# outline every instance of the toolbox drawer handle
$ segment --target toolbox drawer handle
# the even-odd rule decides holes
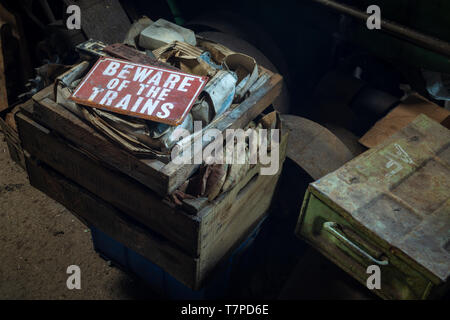
[[[325,222],[323,225],[324,229],[331,233],[357,251],[365,257],[378,265],[385,266],[389,264],[387,259],[385,260],[378,260],[372,257],[372,256],[355,244],[353,242],[343,235],[335,228],[338,224],[335,222]]]

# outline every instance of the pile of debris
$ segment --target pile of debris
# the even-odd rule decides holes
[[[190,147],[195,139],[199,139],[199,131],[194,132],[194,122],[199,121],[204,129],[214,128],[220,121],[220,116],[233,109],[249,97],[269,79],[270,74],[258,66],[254,58],[241,53],[234,52],[222,45],[195,35],[192,31],[162,19],[153,22],[145,17],[135,22],[130,29],[123,43],[108,45],[92,39],[79,45],[77,49],[85,60],[57,78],[55,85],[56,102],[92,126],[126,150],[139,157],[157,159],[165,163],[170,163],[172,150],[177,144],[180,150]],[[83,83],[92,81],[89,77],[94,69],[93,63],[107,57],[112,57],[138,64],[155,67],[159,70],[165,70],[203,77],[207,82],[193,102],[191,108],[178,125],[168,124],[166,119],[154,115],[149,121],[147,113],[120,112],[127,107],[119,109],[106,99],[99,99],[99,103],[93,103],[91,92],[88,99],[80,99],[74,93],[78,92]],[[211,200],[234,185],[250,168],[248,152],[246,147],[246,153],[238,155],[237,164],[229,166],[225,164],[205,165],[191,181],[186,181],[172,198],[178,204],[178,197],[198,196],[206,196]],[[149,76],[150,72],[145,75],[135,72],[134,77],[141,85],[134,98],[138,97],[139,93],[148,98],[156,97],[161,87],[150,85],[155,83],[155,79]],[[187,130],[190,135],[180,140],[179,129]],[[109,85],[102,77],[98,86],[108,89]],[[263,128],[262,123],[256,124],[252,122],[247,128]],[[121,93],[114,101],[118,101],[125,95]],[[210,141],[202,141],[203,147]]]

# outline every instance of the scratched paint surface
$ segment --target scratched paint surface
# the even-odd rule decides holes
[[[369,150],[328,175],[311,184],[310,190],[323,201],[333,207],[337,207],[342,214],[352,220],[357,222],[378,236],[384,243],[403,252],[445,282],[450,274],[450,131],[422,114],[409,125],[395,134],[383,144]]]
[[[114,58],[100,58],[79,84],[70,98],[78,103],[89,106],[172,125],[179,125],[188,113],[207,81],[207,77],[202,77],[190,74],[148,65],[140,64]]]

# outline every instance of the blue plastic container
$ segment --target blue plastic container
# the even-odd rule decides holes
[[[125,271],[131,273],[144,280],[154,292],[164,298],[197,300],[200,299],[216,299],[226,297],[231,287],[231,276],[234,266],[239,265],[235,260],[239,259],[252,244],[254,240],[257,236],[265,219],[263,219],[253,231],[249,237],[238,246],[227,260],[218,266],[206,284],[201,290],[195,291],[186,286],[177,280],[158,266],[104,233],[95,227],[90,227],[91,231],[94,248],[100,255]]]

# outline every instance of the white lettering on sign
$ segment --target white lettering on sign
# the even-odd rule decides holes
[[[71,98],[75,102],[92,107],[100,108],[116,112],[174,125],[181,123],[187,114],[206,83],[208,77],[202,77],[182,72],[147,65],[143,65],[113,58],[101,58],[94,66],[75,90]]]
[[[186,86],[187,87],[191,85],[191,84],[188,82],[193,80],[193,78],[185,77],[182,81],[177,90],[187,92]]]

